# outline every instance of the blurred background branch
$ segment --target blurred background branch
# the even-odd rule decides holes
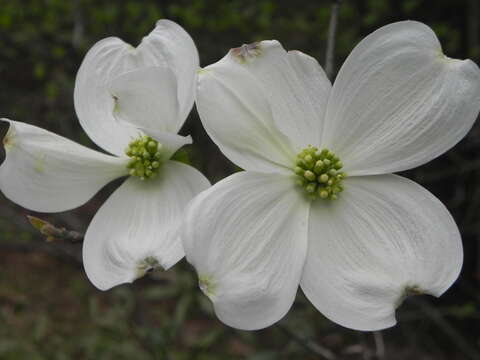
[[[335,59],[335,45],[338,23],[339,12],[341,0],[333,0],[328,30],[326,50],[325,65],[325,71],[328,78],[332,80],[332,77],[334,73]]]

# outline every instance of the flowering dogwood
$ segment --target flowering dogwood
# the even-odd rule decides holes
[[[89,278],[99,289],[106,289],[124,282],[130,282],[152,268],[159,266],[168,269],[184,256],[183,248],[177,232],[185,204],[195,195],[209,186],[207,179],[193,167],[170,160],[173,153],[183,145],[191,142],[191,138],[177,135],[194,103],[196,73],[199,65],[198,54],[192,39],[178,24],[162,19],[136,49],[117,38],[107,38],[96,43],[87,53],[76,78],[74,99],[76,112],[83,128],[95,143],[115,156],[94,151],[43,129],[24,123],[3,119],[11,124],[3,141],[6,151],[6,159],[0,167],[0,189],[7,198],[28,209],[43,212],[58,212],[75,208],[85,203],[106,184],[118,177],[130,175],[97,212],[86,232],[83,247],[84,267]]]
[[[418,22],[406,21],[382,27],[359,43],[346,60],[332,86],[316,60],[298,51],[286,52],[277,41],[264,41],[231,50],[223,59],[201,70],[197,92],[197,107],[206,130],[227,157],[245,170],[222,180],[196,197],[188,207],[182,234],[187,259],[197,270],[201,289],[212,300],[217,316],[228,325],[242,329],[259,329],[274,323],[283,317],[292,305],[299,285],[313,305],[328,318],[346,327],[362,330],[381,329],[395,325],[395,310],[407,295],[424,293],[438,296],[448,289],[458,276],[463,260],[461,238],[455,222],[441,202],[425,189],[412,181],[390,173],[412,168],[430,161],[452,147],[469,131],[480,109],[480,70],[471,60],[454,60],[443,55],[440,43],[430,28]]]

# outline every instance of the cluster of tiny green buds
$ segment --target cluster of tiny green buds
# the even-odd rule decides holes
[[[141,137],[131,142],[125,151],[126,155],[131,158],[127,166],[130,175],[139,177],[142,180],[153,178],[157,175],[162,161],[162,145],[154,139],[148,136],[141,136]]]
[[[341,171],[343,165],[339,158],[332,152],[327,149],[320,150],[310,145],[297,155],[297,160],[294,172],[298,177],[297,184],[303,187],[310,198],[314,199],[318,198],[336,200],[339,193],[343,191],[342,181],[346,176],[345,172]]]

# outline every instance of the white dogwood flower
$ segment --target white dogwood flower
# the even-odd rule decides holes
[[[313,305],[328,318],[346,327],[362,330],[382,329],[395,324],[395,310],[407,295],[423,293],[439,296],[456,280],[462,264],[462,243],[456,224],[444,206],[428,190],[405,178],[390,174],[426,163],[452,147],[469,131],[480,109],[480,71],[473,62],[450,59],[443,54],[438,40],[430,28],[418,22],[406,21],[382,27],[361,41],[348,57],[332,86],[316,60],[298,51],[286,52],[277,41],[264,41],[231,50],[224,58],[202,70],[197,91],[197,107],[206,130],[227,157],[245,170],[221,181],[195,198],[188,207],[182,234],[187,260],[196,268],[201,288],[212,301],[217,315],[225,324],[242,329],[259,329],[274,323],[283,317],[292,305],[299,285]]]
[[[191,138],[176,135],[194,105],[196,74],[199,64],[198,54],[192,39],[178,24],[162,19],[136,49],[117,38],[107,38],[96,43],[88,52],[77,74],[74,97],[76,111],[82,126],[93,141],[114,156],[94,151],[48,131],[28,124],[4,119],[11,125],[3,141],[6,151],[6,159],[0,167],[0,189],[7,198],[24,207],[38,212],[58,212],[75,208],[85,203],[105,185],[116,178],[130,175],[97,212],[86,232],[83,247],[84,267],[89,278],[95,286],[104,290],[124,282],[130,282],[154,267],[170,268],[185,255],[177,232],[185,205],[195,195],[209,186],[207,179],[195,168],[169,159],[183,145],[191,142]]]

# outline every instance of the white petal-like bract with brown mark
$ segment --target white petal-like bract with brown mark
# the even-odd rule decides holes
[[[221,320],[230,326],[247,330],[262,328],[271,325],[287,313],[294,301],[306,256],[307,244],[308,204],[303,201],[302,195],[294,189],[294,185],[288,176],[275,174],[265,174],[246,171],[232,175],[216,184],[214,190],[210,189],[195,197],[185,217],[185,225],[182,231],[186,240],[184,244],[188,261],[194,265],[199,274],[200,286],[213,302],[216,313]]]
[[[126,144],[137,135],[135,124],[138,120],[132,125],[127,122],[120,122],[114,117],[115,99],[109,88],[110,84],[123,75],[133,71],[153,67],[160,67],[171,71],[176,82],[176,88],[171,90],[177,98],[178,104],[178,116],[183,122],[192,108],[195,97],[196,74],[199,66],[198,53],[192,39],[184,29],[174,22],[167,20],[160,20],[153,31],[147,36],[142,41],[136,48],[118,38],[110,37],[97,42],[88,52],[81,65],[76,78],[74,95],[75,107],[80,123],[91,139],[99,146],[115,155],[122,155]],[[161,94],[163,90],[163,82],[156,82],[158,89],[150,89]],[[162,126],[162,121],[172,122],[172,119],[162,119],[158,118],[158,126]],[[162,101],[160,95],[157,101]],[[171,81],[170,77],[164,80]]]
[[[126,180],[107,200],[95,215],[85,235],[83,246],[83,257],[85,270],[92,283],[104,291],[123,282],[131,282],[157,266],[167,270],[185,256],[178,232],[185,205],[197,194],[209,187],[209,183],[202,174],[192,167],[175,161],[167,161],[156,178],[148,181],[141,181],[133,177]],[[148,264],[149,258],[152,263]]]

